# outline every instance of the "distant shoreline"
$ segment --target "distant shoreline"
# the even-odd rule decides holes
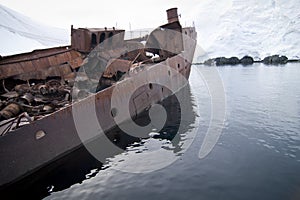
[[[193,65],[197,65],[214,66],[234,65],[238,65],[240,64],[245,66],[247,65],[251,65],[255,63],[262,63],[268,65],[281,65],[285,64],[290,63],[300,62],[300,59],[289,59],[288,57],[284,56],[274,55],[265,57],[264,59],[256,60],[253,59],[253,57],[247,55],[242,58],[241,59],[237,57],[232,57],[228,58],[224,57],[220,57],[212,58],[207,60],[202,63],[193,63]]]

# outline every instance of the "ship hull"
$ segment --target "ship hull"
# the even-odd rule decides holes
[[[0,178],[0,187],[4,188],[36,171],[50,163],[64,156],[100,135],[91,131],[97,130],[98,124],[104,132],[109,130],[117,126],[111,111],[111,99],[116,86],[114,85],[97,93],[47,116],[44,117],[18,129],[2,137],[0,141],[0,155],[1,159]],[[146,69],[144,76],[134,76],[120,82],[116,83],[123,88],[124,93],[135,91],[129,102],[128,109],[129,109],[131,118],[133,118],[146,109],[157,102],[161,101],[174,93],[170,88],[165,88],[167,84],[169,87],[176,84],[177,89],[185,86],[188,82],[181,79],[188,80],[195,46],[195,40],[190,46],[191,52],[185,52],[169,58],[161,63],[154,64]],[[91,115],[87,110],[94,110],[99,124],[90,123],[95,119],[91,119]],[[147,83],[140,86],[129,83],[133,81],[144,81],[147,76]],[[122,94],[113,96],[117,101],[122,102]],[[82,138],[82,129],[86,127],[86,133]],[[152,84],[153,83],[164,83],[162,84]],[[38,135],[43,132],[42,136]],[[123,121],[127,120],[124,117]]]

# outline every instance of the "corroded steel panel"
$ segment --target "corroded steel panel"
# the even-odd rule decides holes
[[[112,76],[117,74],[118,70],[120,72],[128,72],[132,64],[131,61],[119,59],[111,59],[107,64],[107,66],[105,71],[103,75],[103,76],[108,77],[112,77]]]
[[[80,67],[83,61],[83,60],[80,55],[79,57],[72,59],[69,60],[69,63],[72,69],[76,69],[76,68]]]
[[[42,69],[46,69],[52,66],[57,66],[66,63],[71,63],[72,68],[78,68],[82,63],[82,58],[80,53],[70,49],[66,50],[64,49],[48,49],[49,51],[43,50],[45,51],[38,51],[31,54],[26,53],[26,55],[18,55],[15,57],[9,57],[8,60],[1,60],[0,65],[0,79],[1,79],[22,74],[41,70]]]

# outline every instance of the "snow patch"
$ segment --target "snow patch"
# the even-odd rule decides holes
[[[10,9],[4,6],[0,5],[0,44],[1,42],[0,51],[0,55],[3,56],[21,53],[31,51],[35,49],[47,48],[52,47],[65,45],[69,45],[69,31],[62,29],[46,26]]]

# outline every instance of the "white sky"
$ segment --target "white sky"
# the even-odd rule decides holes
[[[173,7],[178,7],[178,10],[182,17],[180,20],[183,25],[193,25],[192,11],[196,0],[174,0],[170,1],[154,0],[133,0],[129,1],[121,0],[85,0],[81,1],[69,0],[53,0],[49,1],[39,0],[28,0],[24,1],[18,0],[0,0],[0,4],[10,8],[44,24],[62,28],[69,29],[72,23],[75,27],[112,27],[117,25],[118,28],[129,29],[129,22],[132,29],[147,28],[153,28],[167,22],[166,9]]]

